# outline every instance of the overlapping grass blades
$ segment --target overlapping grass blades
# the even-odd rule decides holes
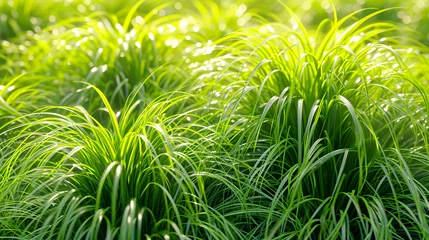
[[[212,141],[195,138],[192,128],[179,122],[186,122],[187,115],[178,113],[166,116],[172,105],[178,105],[187,99],[186,94],[161,98],[145,106],[144,110],[137,114],[134,112],[139,102],[129,104],[121,115],[114,113],[102,92],[92,86],[106,105],[111,124],[111,130],[104,127],[82,107],[49,107],[25,116],[25,123],[19,125],[13,130],[21,132],[17,136],[9,139],[9,143],[4,145],[3,150],[16,144],[14,151],[7,152],[2,163],[1,199],[2,236],[13,237],[80,239],[85,237],[96,238],[162,238],[169,236],[180,239],[193,239],[197,237],[204,239],[209,236],[218,239],[228,239],[240,237],[241,233],[221,215],[212,209],[208,201],[212,196],[206,196],[203,179],[206,171],[212,164],[203,162],[204,150],[200,150],[201,141]],[[2,133],[7,134],[9,129]]]
[[[198,14],[184,3],[182,7],[195,18],[207,20],[201,25],[185,26],[181,15],[153,16],[154,12],[141,10],[145,3],[141,0],[126,14],[118,12],[114,5],[87,17],[70,20],[62,30],[56,25],[47,26],[35,37],[22,36],[2,44],[5,63],[1,68],[0,113],[0,238],[39,239],[391,239],[428,239],[429,175],[427,110],[427,48],[419,43],[398,37],[401,33],[395,24],[373,21],[378,16],[387,10],[361,10],[339,19],[335,13],[316,28],[305,26],[289,7],[279,2],[294,22],[291,26],[252,15],[259,20],[239,29],[237,20],[244,15],[221,7],[214,2],[194,4]],[[41,57],[32,62],[15,63],[12,59]],[[167,3],[155,10],[160,11],[175,4]],[[223,23],[221,13],[228,13]]]
[[[427,238],[427,188],[420,183],[427,181],[427,168],[420,165],[427,161],[427,90],[409,67],[402,46],[385,38],[378,40],[384,32],[394,30],[395,26],[388,24],[364,24],[367,20],[379,13],[375,12],[347,27],[341,28],[354,14],[338,21],[334,18],[332,26],[323,38],[323,32],[317,32],[313,39],[299,23],[300,29],[294,30],[282,25],[267,25],[257,29],[231,35],[229,39],[241,39],[231,45],[243,72],[238,72],[239,83],[230,78],[231,86],[242,90],[226,109],[232,121],[241,121],[240,126],[233,126],[242,133],[230,137],[236,140],[236,147],[242,150],[235,156],[250,165],[247,179],[248,197],[245,206],[252,206],[257,202],[258,210],[249,210],[254,223],[251,237],[260,239],[311,238],[331,239],[368,238],[384,239],[399,238]],[[250,157],[256,152],[258,157]]]

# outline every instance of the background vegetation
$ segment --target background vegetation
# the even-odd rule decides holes
[[[93,0],[75,1],[10,0],[0,2],[0,238],[5,239],[429,239],[429,159],[428,130],[429,4],[422,0],[402,1],[264,1],[243,0],[177,1],[111,1]]]

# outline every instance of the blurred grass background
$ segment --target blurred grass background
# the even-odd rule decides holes
[[[401,1],[329,0],[278,1],[234,0],[168,0],[164,1],[154,0],[139,1],[135,0],[5,0],[0,2],[0,84],[4,85],[19,74],[27,73],[26,77],[20,80],[22,85],[35,84],[54,91],[56,95],[42,100],[50,100],[46,105],[75,103],[84,104],[93,96],[87,96],[77,99],[75,91],[83,87],[79,82],[84,81],[97,85],[119,109],[134,86],[157,69],[159,77],[145,84],[144,98],[149,101],[158,95],[169,91],[178,81],[171,81],[181,75],[185,80],[189,77],[187,73],[179,70],[184,61],[201,62],[216,56],[191,56],[192,59],[186,59],[185,55],[191,55],[194,48],[200,48],[203,52],[206,42],[210,53],[214,50],[209,45],[226,36],[243,28],[259,27],[266,24],[277,23],[292,26],[292,30],[299,29],[298,24],[287,8],[291,9],[312,36],[316,32],[325,33],[329,30],[331,21],[336,15],[340,19],[353,12],[369,8],[376,9],[390,9],[371,18],[368,22],[382,22],[393,23],[400,31],[383,34],[406,45],[411,43],[415,49],[422,44],[425,49],[429,44],[429,3],[424,0]],[[352,24],[367,15],[368,10],[357,13],[347,24]],[[185,86],[188,81],[180,81]],[[31,94],[33,101],[35,95]]]
[[[5,40],[10,39],[28,31],[40,32],[42,28],[53,25],[62,20],[87,16],[93,12],[105,12],[113,14],[121,18],[126,16],[128,11],[138,0],[116,0],[110,1],[94,0],[5,0],[0,2],[0,39]],[[407,1],[397,0],[332,0],[340,18],[354,11],[364,8],[374,8],[378,9],[397,8],[397,10],[378,15],[373,21],[387,21],[396,23],[414,30],[414,32],[408,32],[408,36],[429,45],[429,1],[421,0],[411,0]],[[223,16],[231,16],[227,13],[235,12],[235,24],[231,22],[220,22],[218,27],[227,31],[231,31],[244,26],[251,26],[257,24],[259,16],[268,20],[274,20],[286,23],[293,20],[286,18],[282,20],[282,16],[289,16],[279,2],[274,0],[267,1],[247,0],[215,0],[206,2],[208,7],[214,3],[221,9],[216,9],[220,15],[216,17],[222,20]],[[329,0],[310,0],[298,1],[283,1],[290,8],[299,16],[301,20],[307,27],[316,26],[325,18],[331,16],[334,10]],[[178,13],[192,9],[198,12],[205,11],[199,2],[190,0],[178,1],[161,1],[167,6],[157,13],[161,16]],[[148,0],[138,8],[137,12],[143,14],[148,12],[160,5],[160,0]],[[215,10],[207,8],[208,11]]]

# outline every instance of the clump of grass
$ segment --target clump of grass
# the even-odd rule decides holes
[[[365,24],[367,20],[380,13],[375,12],[347,27],[342,27],[356,12],[338,21],[335,17],[332,22],[324,22],[313,36],[298,22],[298,30],[279,24],[271,24],[231,35],[225,39],[235,41],[226,52],[236,56],[234,64],[241,66],[241,71],[227,70],[224,79],[238,93],[232,97],[223,114],[226,120],[220,123],[219,129],[224,131],[235,144],[234,157],[245,163],[241,187],[244,191],[246,201],[241,203],[249,232],[249,238],[275,239],[294,238],[364,238],[370,236],[377,238],[427,238],[427,200],[429,192],[424,184],[429,179],[426,165],[428,152],[427,137],[427,90],[414,73],[413,64],[421,64],[425,60],[419,59],[408,60],[411,51],[402,47],[395,39],[382,38],[383,34],[396,29],[394,25],[385,23]],[[330,24],[329,31],[323,36],[324,24]]]
[[[9,143],[3,143],[3,150],[18,142],[14,151],[7,151],[2,161],[2,176],[0,190],[2,236],[12,236],[36,238],[115,238],[125,239],[134,238],[165,238],[190,239],[211,237],[224,239],[240,237],[240,232],[220,214],[212,210],[205,192],[203,177],[205,173],[206,165],[199,152],[204,153],[199,147],[205,145],[200,142],[212,142],[201,134],[198,139],[190,136],[197,135],[191,127],[184,123],[189,116],[185,114],[168,114],[172,107],[186,100],[185,94],[158,99],[144,106],[144,110],[134,114],[136,107],[144,102],[130,100],[121,114],[113,112],[106,98],[99,89],[89,85],[98,93],[102,101],[106,106],[111,127],[105,128],[82,107],[47,107],[35,113],[24,116],[25,121],[13,130],[21,132],[11,139]]]
[[[181,61],[181,59],[173,60],[174,53],[172,49],[176,47],[162,47],[165,41],[174,36],[158,35],[156,31],[161,27],[167,29],[178,18],[173,16],[151,21],[153,14],[148,14],[144,17],[134,18],[135,10],[141,4],[137,4],[122,22],[118,21],[115,15],[97,14],[86,20],[79,18],[73,21],[65,20],[44,30],[42,34],[31,34],[29,47],[21,45],[5,49],[11,51],[9,55],[24,59],[29,58],[28,66],[21,67],[19,62],[15,62],[11,58],[10,63],[13,73],[22,69],[34,73],[43,73],[54,78],[61,90],[59,97],[62,104],[72,104],[77,103],[85,106],[92,112],[101,105],[89,102],[94,95],[87,95],[88,90],[79,94],[85,85],[79,82],[86,82],[98,86],[107,96],[115,109],[119,110],[123,106],[128,95],[143,81],[152,75],[141,90],[141,96],[149,100],[158,96],[165,92],[172,78],[180,76],[179,69],[173,66],[164,66],[163,74],[159,73],[160,77],[154,74],[155,69],[159,68],[168,61]],[[165,8],[165,3],[158,8]],[[40,64],[40,62],[48,63],[46,65]],[[160,68],[157,72],[163,72]]]

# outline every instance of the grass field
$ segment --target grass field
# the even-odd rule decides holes
[[[423,0],[403,1],[358,1],[192,0],[185,1],[21,0],[0,1],[0,239],[367,239],[429,239],[429,71],[429,3]]]

